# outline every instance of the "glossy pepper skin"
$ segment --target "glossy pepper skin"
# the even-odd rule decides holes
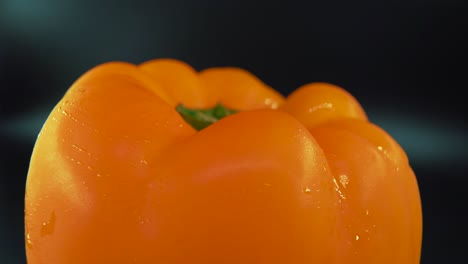
[[[388,133],[370,122],[357,100],[342,88],[326,83],[312,83],[300,87],[286,98],[246,71],[238,68],[212,68],[198,72],[183,62],[170,59],[157,59],[138,65],[120,62],[109,62],[91,69],[75,82],[50,114],[39,135],[32,155],[26,188],[25,205],[26,251],[29,264],[119,263],[205,264],[234,263],[252,264],[371,263],[419,263],[422,237],[422,210],[417,182],[404,151]],[[191,127],[174,108],[180,103],[192,108],[208,108],[220,103],[239,112],[224,118],[199,131]]]

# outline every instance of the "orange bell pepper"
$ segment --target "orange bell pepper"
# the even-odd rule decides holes
[[[234,68],[213,68],[197,72],[185,63],[170,59],[159,59],[136,65],[120,62],[109,62],[93,68],[76,81],[53,110],[42,128],[33,151],[27,179],[25,201],[25,238],[28,264],[139,263],[177,264],[278,263],[300,264],[321,263],[419,263],[422,237],[422,211],[417,181],[404,151],[390,135],[367,119],[366,114],[356,99],[342,88],[326,83],[313,83],[302,86],[286,98],[245,70]],[[204,123],[198,130],[193,127],[200,119]]]

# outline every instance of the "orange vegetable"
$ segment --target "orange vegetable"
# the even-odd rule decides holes
[[[286,98],[244,70],[236,68],[211,68],[198,73],[184,62],[168,59],[159,59],[136,65],[120,62],[105,63],[88,71],[73,84],[51,113],[41,131],[33,151],[27,180],[25,201],[26,247],[28,264],[121,263],[201,264],[256,263],[282,264],[339,263],[419,263],[422,237],[422,212],[417,182],[404,151],[390,135],[369,121],[357,100],[342,88],[326,83],[311,83],[299,88]],[[207,122],[199,132],[190,124],[201,117]]]

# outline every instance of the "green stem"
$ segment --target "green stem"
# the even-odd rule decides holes
[[[230,109],[225,107],[219,103],[215,107],[207,109],[193,109],[185,107],[182,103],[176,106],[176,110],[184,119],[187,122],[193,127],[199,131],[208,126],[225,117],[238,112],[237,110]]]

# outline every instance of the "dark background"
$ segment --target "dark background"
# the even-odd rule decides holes
[[[215,66],[239,66],[251,71],[267,83],[286,95],[300,85],[314,81],[332,82],[348,90],[362,103],[371,120],[388,131],[406,150],[419,181],[424,213],[424,233],[422,263],[448,263],[463,262],[466,254],[467,217],[465,200],[467,179],[467,126],[464,113],[466,82],[467,18],[466,5],[454,0],[366,1],[289,1],[279,4],[268,1],[129,1],[117,0],[104,3],[88,0],[0,0],[0,259],[0,263],[25,263],[23,217],[24,188],[31,152],[37,135],[48,114],[71,84],[88,69],[102,62],[120,60],[136,63],[159,57],[171,57],[186,61],[197,69]]]

